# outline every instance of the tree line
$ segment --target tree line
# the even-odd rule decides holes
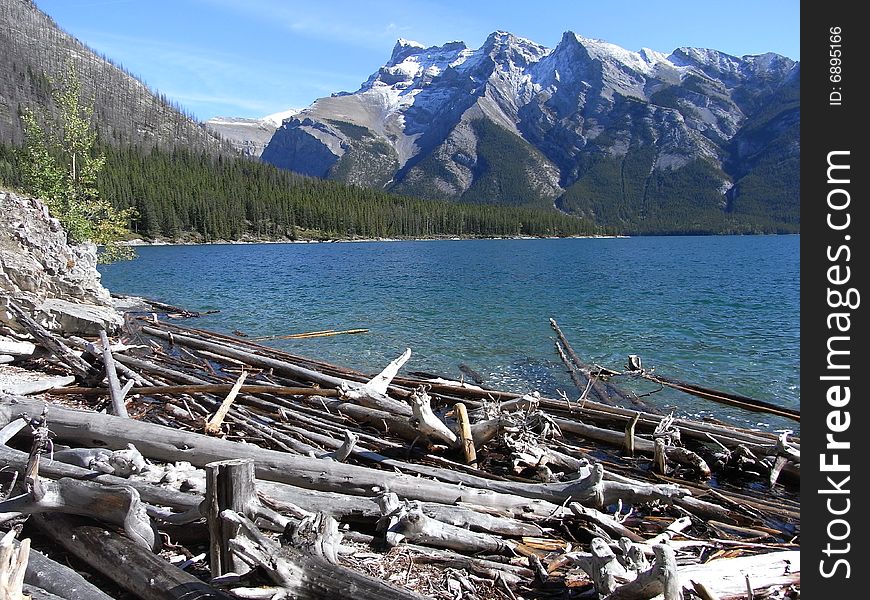
[[[145,238],[202,241],[253,239],[308,239],[467,236],[563,236],[607,233],[587,220],[544,209],[508,207],[424,200],[302,176],[247,158],[155,146],[147,150],[132,146],[118,147],[105,145],[99,150],[107,158],[97,181],[99,197],[109,199],[117,210],[133,208],[139,217],[129,223],[132,232]],[[0,183],[20,188],[24,155],[19,147],[0,145]]]

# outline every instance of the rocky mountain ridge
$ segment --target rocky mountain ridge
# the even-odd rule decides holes
[[[772,230],[799,226],[797,186],[799,154],[799,63],[775,54],[737,57],[709,49],[679,48],[668,55],[645,48],[637,52],[568,32],[553,50],[503,31],[492,33],[479,49],[469,49],[462,41],[429,47],[399,39],[389,60],[355,91],[320,99],[282,124],[263,151],[262,160],[301,173],[418,196],[488,203],[554,205],[565,211],[591,217],[600,223],[642,231],[722,229],[728,222]]]
[[[277,128],[281,126],[283,120],[297,114],[301,110],[294,108],[260,118],[224,117],[220,116],[203,121],[206,126],[232,145],[237,151],[246,156],[259,157],[268,144]]]
[[[220,153],[234,153],[231,146],[162,94],[157,93],[130,73],[106,57],[102,56],[62,29],[30,0],[0,0],[0,144],[21,144],[24,130],[18,113],[26,107],[52,106],[51,90],[60,84],[69,65],[75,68],[86,102],[93,102],[95,123],[103,141],[116,145],[132,145],[149,148],[156,145],[166,148],[183,147],[213,155]]]

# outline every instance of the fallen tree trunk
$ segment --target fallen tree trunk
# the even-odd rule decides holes
[[[8,308],[19,323],[44,347],[61,362],[66,365],[83,381],[89,381],[95,375],[93,367],[77,355],[56,336],[50,333],[33,319],[10,298],[7,303]]]
[[[49,558],[36,550],[31,549],[24,582],[67,600],[114,600],[74,570]]]
[[[468,474],[450,474],[451,479],[461,478],[465,485],[452,485],[363,467],[263,449],[247,444],[240,444],[152,424],[95,413],[85,413],[57,407],[48,415],[51,429],[60,438],[90,446],[120,447],[134,440],[144,456],[168,462],[186,460],[198,466],[232,457],[254,459],[257,478],[288,483],[302,487],[362,495],[389,489],[405,498],[446,503],[465,502],[513,511],[550,514],[568,498],[595,507],[602,507],[618,501],[641,502],[656,500],[672,501],[688,492],[674,485],[631,484],[619,481],[604,481],[600,473],[583,479],[554,483],[532,484],[509,481],[496,481]],[[41,414],[44,404],[26,399],[18,399],[15,404],[0,404],[0,425],[24,412],[34,415]]]
[[[67,477],[95,482],[105,485],[114,486],[128,486],[138,492],[142,501],[156,505],[164,506],[184,511],[198,507],[202,496],[167,489],[134,479],[127,479],[113,475],[106,474],[54,460],[41,461],[40,468],[40,475],[44,477],[57,478]],[[23,475],[28,463],[28,454],[0,444],[0,462],[5,465],[7,469],[12,469]]]
[[[82,519],[58,515],[34,515],[31,519],[41,531],[69,552],[87,564],[97,572],[142,600],[233,600],[234,596],[216,589],[164,560],[148,550],[113,532],[91,524]]]
[[[692,582],[700,583],[708,590],[721,598],[746,598],[747,590],[747,575],[753,591],[758,591],[774,586],[799,583],[800,579],[801,564],[799,551],[784,551],[748,556],[713,560],[702,564],[680,567],[677,571],[683,587],[691,587]]]
[[[253,567],[259,566],[265,569],[272,580],[293,598],[300,600],[423,600],[419,595],[398,588],[385,582],[330,562],[328,556],[334,556],[328,550],[325,556],[306,552],[290,546],[281,546],[261,533],[250,520],[231,511],[223,511],[222,516],[239,528],[240,535],[231,542],[231,549]]]
[[[9,499],[0,503],[0,520],[16,513],[32,515],[49,512],[55,512],[81,515],[104,521],[123,528],[128,537],[136,543],[151,549],[156,549],[158,542],[156,532],[152,526],[136,490],[128,486],[108,486],[72,479],[64,478],[57,481],[45,480],[40,483],[41,493],[38,497],[29,492]]]
[[[7,393],[15,395],[26,395],[37,394],[71,384],[75,381],[75,376],[57,376],[54,377],[21,382],[4,385],[3,390]]]

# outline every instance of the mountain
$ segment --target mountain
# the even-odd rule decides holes
[[[775,54],[737,57],[710,49],[680,48],[668,54],[646,49],[637,52],[567,32],[553,50],[499,30],[475,50],[458,41],[431,47],[399,39],[388,62],[353,92],[322,98],[281,124],[262,153],[262,160],[295,172],[427,198],[443,198],[472,202],[555,207],[625,231],[659,233],[721,231],[793,231],[799,229],[799,63]]]
[[[215,117],[204,122],[209,128],[231,144],[236,150],[245,155],[259,157],[270,140],[277,128],[282,124],[283,120],[297,114],[301,110],[293,108],[257,119],[236,117]]]
[[[0,143],[20,144],[24,136],[19,114],[24,108],[41,104],[51,105],[51,88],[61,81],[69,63],[75,67],[85,96],[94,101],[94,119],[102,140],[116,145],[129,144],[149,148],[154,146],[186,148],[214,155],[222,151],[234,153],[230,146],[162,95],[156,93],[124,69],[98,54],[58,27],[56,23],[30,0],[0,0]]]

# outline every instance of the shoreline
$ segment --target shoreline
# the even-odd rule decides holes
[[[193,246],[226,245],[286,244],[311,244],[384,242],[463,241],[476,240],[483,241],[506,240],[547,240],[570,239],[628,239],[633,236],[623,235],[573,235],[571,236],[509,236],[499,237],[489,236],[485,237],[463,236],[408,238],[335,238],[331,239],[277,240],[270,239],[242,240],[186,241],[168,241],[160,239],[149,241],[139,238],[122,242],[121,245],[132,247],[165,246]]]

